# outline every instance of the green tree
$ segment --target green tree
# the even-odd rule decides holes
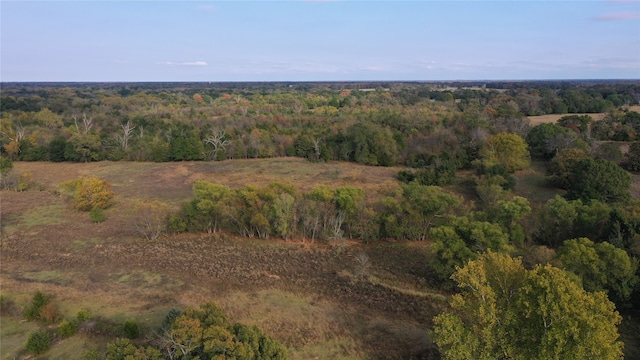
[[[460,289],[460,293],[453,296],[450,310],[434,318],[434,329],[431,334],[444,359],[622,359],[622,344],[619,340],[617,326],[622,319],[603,292],[591,293],[585,291],[569,272],[547,265],[536,265],[533,270],[526,270],[519,259],[513,259],[509,255],[489,252],[470,262],[463,268],[459,268],[452,277]]]
[[[46,330],[40,330],[30,334],[25,345],[26,350],[33,355],[37,355],[42,353],[48,350],[51,346],[51,337]]]
[[[107,345],[106,360],[163,360],[162,353],[156,348],[149,346],[147,347],[139,346],[131,342],[131,340],[123,338],[117,338],[114,342]]]
[[[630,146],[628,151],[626,155],[628,167],[630,171],[636,172],[640,172],[640,142],[633,142]]]
[[[439,186],[428,186],[420,185],[417,183],[413,182],[402,186],[403,195],[405,208],[411,213],[416,222],[421,225],[423,230],[420,239],[425,240],[429,233],[431,227],[436,219],[442,217],[459,205],[461,201],[459,197],[449,193]]]
[[[88,134],[74,133],[68,141],[65,146],[64,158],[67,160],[79,162],[86,162],[101,160],[101,150],[102,144],[99,135],[90,133]]]
[[[491,136],[487,139],[480,150],[480,156],[483,160],[485,166],[489,167],[498,164],[505,166],[509,172],[523,169],[529,166],[530,162],[530,156],[527,144],[519,135],[511,133],[501,133]]]
[[[582,281],[584,288],[588,291],[605,291],[613,301],[619,304],[627,303],[638,282],[638,278],[635,274],[638,267],[637,260],[630,258],[627,252],[606,242],[596,244],[589,239],[584,237],[565,241],[563,245],[558,249],[557,258],[562,264],[563,268],[576,274]]]
[[[570,177],[573,172],[575,167],[580,160],[586,159],[590,157],[583,151],[584,150],[573,148],[560,150],[557,155],[553,158],[549,164],[547,172],[547,179],[556,186],[567,190],[570,186]]]
[[[624,202],[631,198],[630,190],[632,181],[631,175],[615,163],[605,160],[588,158],[579,161],[575,166],[568,180],[569,184],[568,192],[566,196],[570,199],[581,199],[587,202],[593,199],[605,202]]]
[[[553,123],[543,123],[532,128],[528,133],[526,137],[526,142],[528,143],[531,155],[537,158],[547,159],[551,159],[560,151],[564,149],[571,148],[573,144],[577,139],[577,135],[569,129],[560,125]]]

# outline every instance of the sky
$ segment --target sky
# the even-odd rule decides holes
[[[640,79],[640,1],[622,0],[562,1],[341,1],[321,0],[277,1],[16,1],[0,0],[0,82],[50,82],[219,81],[369,81],[605,79]]]

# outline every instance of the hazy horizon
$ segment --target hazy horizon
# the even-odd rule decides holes
[[[194,2],[106,1],[69,2],[61,1],[1,1],[1,27],[0,82],[374,82],[618,80],[640,80],[640,1],[624,0],[598,1],[457,1],[453,2],[435,1],[315,1]]]

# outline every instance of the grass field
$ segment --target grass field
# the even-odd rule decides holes
[[[554,123],[558,121],[561,117],[569,115],[587,115],[592,117],[592,119],[596,121],[601,120],[606,116],[606,113],[585,113],[581,114],[552,114],[537,116],[529,116],[528,118],[530,121],[531,126],[535,126],[544,123]],[[638,105],[628,107],[628,110],[638,112],[640,112],[640,106]]]
[[[426,244],[393,244],[394,255],[390,257],[388,244],[364,245],[354,241],[342,252],[326,245],[236,238],[218,234],[201,234],[164,237],[152,242],[143,240],[132,231],[128,218],[132,205],[141,200],[159,199],[176,207],[191,196],[192,182],[201,179],[234,187],[249,184],[263,185],[276,181],[292,184],[305,191],[320,184],[334,186],[350,185],[361,187],[371,196],[377,196],[376,189],[386,181],[394,181],[398,168],[369,167],[343,163],[314,164],[295,158],[214,162],[154,163],[101,162],[87,164],[15,163],[14,172],[29,171],[41,190],[21,192],[2,191],[0,273],[2,295],[22,308],[37,289],[53,296],[62,315],[70,319],[82,308],[95,315],[117,321],[135,318],[147,329],[153,330],[171,307],[195,306],[208,301],[216,301],[236,321],[259,326],[288,347],[292,359],[366,359],[422,358],[434,351],[426,336],[433,316],[444,306],[447,297],[430,288],[425,272]],[[76,211],[57,190],[58,183],[85,175],[99,177],[111,183],[117,195],[113,206],[105,212],[107,221],[93,224],[87,214]],[[22,357],[21,350],[34,325],[3,316],[1,320],[2,358]],[[43,358],[54,359],[75,358],[88,349],[104,349],[105,339],[83,336],[74,337],[54,346]],[[370,256],[372,282],[354,277],[354,253],[362,251]],[[433,297],[418,295],[435,292]]]

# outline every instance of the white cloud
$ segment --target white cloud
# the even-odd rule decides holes
[[[208,64],[204,61],[183,62],[176,62],[167,61],[163,62],[157,62],[156,64],[162,65],[173,66],[207,66]]]

